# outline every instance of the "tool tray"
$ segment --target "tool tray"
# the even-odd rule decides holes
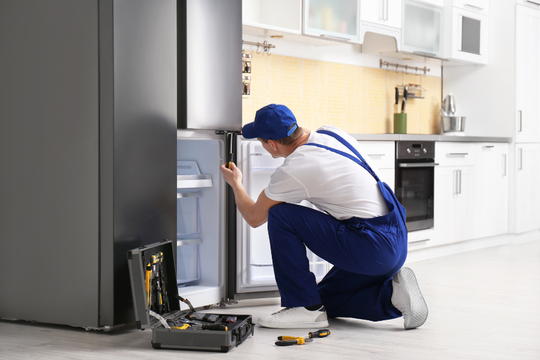
[[[202,328],[203,321],[189,321],[189,315],[193,315],[192,310],[180,310],[180,299],[184,299],[179,297],[176,276],[176,267],[174,261],[173,243],[167,239],[163,241],[128,251],[128,261],[135,314],[138,329],[152,329],[152,346],[157,349],[161,348],[228,352],[232,348],[241,344],[249,335],[254,333],[254,326],[251,315],[218,314],[223,320],[235,316],[236,322],[214,322],[214,324],[221,324],[221,330],[210,330]],[[157,293],[153,290],[147,291],[147,278],[146,273],[148,265],[154,265],[160,270],[151,273],[159,273],[160,277],[161,290]],[[185,321],[191,322],[191,326],[186,329],[179,329],[171,328],[167,322],[181,324]],[[149,306],[150,291],[157,301],[151,301]]]

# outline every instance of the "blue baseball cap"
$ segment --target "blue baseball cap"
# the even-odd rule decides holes
[[[257,110],[254,122],[245,125],[242,130],[242,134],[246,139],[257,138],[279,140],[287,137],[293,133],[298,126],[294,115],[289,108],[284,105],[271,104]]]

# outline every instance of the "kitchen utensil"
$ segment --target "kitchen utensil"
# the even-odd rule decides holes
[[[444,133],[449,132],[463,132],[465,128],[465,123],[466,117],[464,116],[442,116],[442,125]]]
[[[407,132],[407,114],[403,112],[401,113],[394,113],[394,133],[397,134],[406,134]]]
[[[404,88],[403,93],[403,97],[402,108],[401,112],[404,113],[405,113],[405,108],[408,95],[408,86],[407,84]]]
[[[447,95],[443,102],[443,109],[448,115],[452,115],[455,114],[456,110],[456,107],[454,98],[452,93],[451,93]]]

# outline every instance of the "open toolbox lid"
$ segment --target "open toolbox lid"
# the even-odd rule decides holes
[[[160,261],[163,273],[165,288],[166,299],[170,307],[164,311],[154,311],[162,315],[166,313],[180,310],[180,304],[178,296],[178,291],[176,275],[176,269],[173,252],[173,243],[169,240],[163,240],[163,241],[144,246],[128,251],[128,261],[135,314],[138,327],[142,329],[151,328],[152,324],[156,322],[151,319],[149,311],[146,283],[146,269],[148,264],[152,264],[155,260]],[[153,255],[161,258],[154,258],[153,260]]]

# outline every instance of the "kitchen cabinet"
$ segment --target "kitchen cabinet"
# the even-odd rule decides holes
[[[489,2],[485,0],[454,0],[451,7],[445,8],[445,52],[444,57],[448,59],[462,61],[466,63],[472,63],[487,64],[488,58],[489,15],[488,17],[489,6]]]
[[[304,26],[303,30],[304,34],[335,40],[358,42],[359,38],[359,16],[360,0],[343,0],[339,1],[325,0],[304,0]]]
[[[369,1],[365,0],[361,1],[360,14],[361,23],[360,26],[360,41],[362,41],[366,32],[376,33],[395,37],[399,44],[401,40],[402,3],[402,0],[383,0]]]
[[[435,169],[434,212],[434,228],[436,235],[431,245],[441,245],[458,241],[472,239],[475,212],[473,194],[474,187],[473,154],[472,143],[457,143],[436,143],[436,163],[440,164]]]
[[[540,228],[540,154],[540,144],[537,143],[533,144],[516,144],[515,161],[515,203],[514,207],[515,211],[515,233],[522,233]]]
[[[395,191],[395,141],[360,141],[360,145],[369,159],[370,163],[377,169],[379,174],[383,181],[387,183]]]
[[[443,16],[443,8],[422,2],[409,0],[404,0],[403,7],[402,37],[401,42],[402,51],[416,54],[421,56],[436,57],[442,57],[443,53],[443,38],[442,34]]]
[[[474,158],[475,162],[474,169],[474,203],[475,219],[473,229],[473,238],[481,238],[503,234],[508,232],[508,169],[508,153],[509,145],[505,143],[474,143]]]
[[[533,8],[520,5],[516,5],[516,32],[515,36],[516,86],[516,143],[531,142],[540,142],[540,107],[539,103],[540,95],[540,68],[538,65],[540,62],[540,9]]]
[[[243,32],[248,34],[260,36],[292,34],[300,35],[302,32],[302,0],[242,0],[242,16]]]

